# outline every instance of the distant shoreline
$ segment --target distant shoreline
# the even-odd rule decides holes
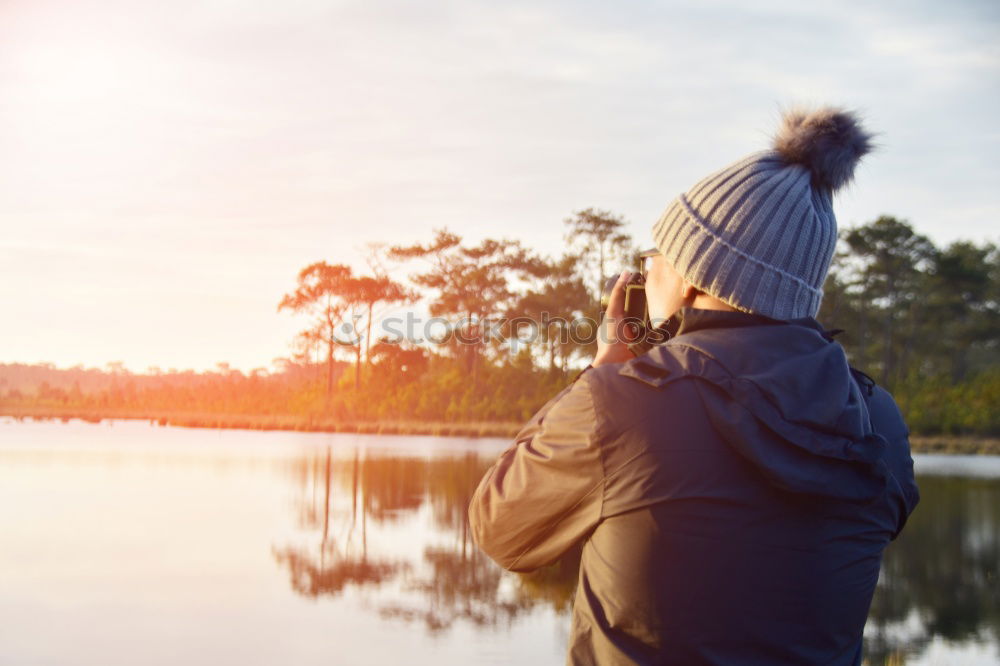
[[[524,423],[504,422],[453,422],[408,420],[364,421],[338,421],[327,417],[287,414],[262,415],[191,412],[140,412],[110,409],[90,410],[70,409],[66,410],[34,407],[0,407],[0,417],[40,420],[63,420],[77,419],[98,424],[104,420],[143,420],[163,426],[206,428],[316,432],[338,432],[372,434],[423,435],[466,437],[514,437]]]
[[[106,420],[141,420],[164,426],[207,428],[312,432],[335,432],[375,434],[513,438],[525,424],[510,422],[457,422],[394,420],[377,422],[339,421],[325,417],[302,415],[271,415],[158,412],[137,412],[111,409],[91,410],[64,410],[34,407],[0,407],[0,416],[21,419],[66,421],[76,419],[97,423]],[[915,453],[974,454],[1000,455],[1000,438],[969,435],[910,435],[911,450]]]

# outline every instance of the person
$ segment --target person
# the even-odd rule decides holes
[[[833,108],[786,112],[771,149],[754,153],[710,175],[673,200],[652,228],[656,249],[647,261],[646,289],[649,315],[656,322],[676,316],[681,325],[671,339],[633,357],[626,335],[618,335],[626,271],[616,285],[593,363],[534,416],[481,480],[467,508],[471,531],[478,546],[505,569],[524,573],[551,564],[574,546],[583,544],[566,660],[571,664],[861,664],[865,625],[886,545],[898,535],[919,500],[906,427],[891,394],[849,365],[843,349],[815,319],[838,235],[831,196],[852,179],[856,164],[872,148],[872,139],[854,112]]]

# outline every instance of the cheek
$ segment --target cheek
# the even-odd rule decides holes
[[[662,270],[650,273],[647,285],[647,290],[656,295],[659,300],[669,298],[671,293],[674,289],[671,278],[667,271]]]
[[[650,272],[647,282],[647,300],[651,318],[662,321],[676,312],[681,301],[680,294],[681,278],[674,279],[667,271]]]
[[[668,292],[662,275],[650,275],[646,285],[647,300],[650,316],[655,319],[663,317],[663,309],[668,306],[667,302],[669,299]]]

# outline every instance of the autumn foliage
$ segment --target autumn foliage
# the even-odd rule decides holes
[[[291,343],[292,354],[275,360],[273,368],[243,373],[224,364],[209,372],[161,370],[134,373],[115,363],[105,370],[17,364],[0,365],[0,408],[11,415],[28,411],[156,414],[177,412],[216,414],[277,415],[308,420],[360,421],[521,422],[568,383],[593,354],[594,342],[577,323],[595,321],[600,275],[631,264],[637,247],[624,231],[624,221],[607,212],[587,209],[566,220],[568,251],[558,258],[543,257],[516,240],[488,239],[472,244],[447,229],[437,229],[428,243],[372,246],[368,274],[358,274],[348,266],[317,261],[303,268],[276,307],[280,316],[296,316],[304,327]],[[1000,434],[1000,278],[997,247],[960,241],[940,249],[905,222],[886,215],[866,225],[843,231],[840,251],[826,283],[820,321],[828,328],[845,329],[838,338],[856,365],[894,392],[914,433]],[[437,317],[436,333],[403,324],[403,311],[420,323]]]

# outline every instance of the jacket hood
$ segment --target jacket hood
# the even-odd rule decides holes
[[[887,440],[873,431],[865,394],[871,389],[858,383],[841,346],[812,318],[781,321],[739,312],[725,312],[684,308],[677,336],[622,365],[619,373],[658,387],[683,378],[694,378],[713,426],[737,452],[758,467],[773,486],[786,490],[865,504],[884,492],[889,481],[884,456]]]

